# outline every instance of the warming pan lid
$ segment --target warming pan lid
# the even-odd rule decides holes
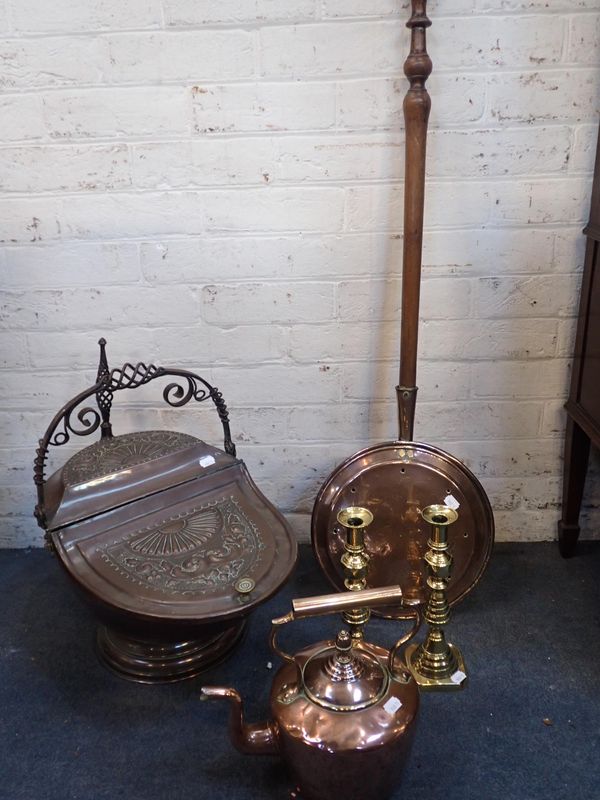
[[[269,598],[288,577],[295,564],[297,549],[293,534],[282,516],[257,488],[242,461],[229,457],[229,465],[87,519],[52,532],[51,536],[60,560],[79,585],[96,599],[115,610],[128,612],[146,619],[214,622],[247,614],[251,608]]]
[[[365,547],[370,556],[366,587],[388,586],[395,581],[402,586],[404,598],[424,603],[428,592],[425,553],[428,548],[430,529],[421,516],[421,510],[432,503],[447,503],[452,500],[458,510],[458,520],[449,530],[449,541],[453,556],[452,575],[447,592],[450,605],[458,602],[476,586],[488,563],[494,540],[494,519],[487,495],[474,475],[457,458],[429,444],[403,441],[393,441],[378,444],[355,453],[331,473],[317,494],[312,517],[312,544],[317,559],[329,581],[338,589],[344,589],[344,572],[340,557],[344,551],[344,533],[337,520],[338,512],[350,506],[363,506],[373,513],[374,521],[365,531]],[[408,611],[402,607],[378,608],[372,613],[397,618],[408,618]]]
[[[52,531],[139,499],[197,478],[203,478],[239,462],[236,458],[192,436],[174,431],[152,430],[126,434],[103,439],[79,451],[48,479],[46,486],[47,530]]]

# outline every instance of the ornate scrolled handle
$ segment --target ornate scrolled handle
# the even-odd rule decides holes
[[[210,398],[214,404],[223,428],[224,451],[235,458],[236,449],[231,437],[228,409],[220,391],[198,375],[187,370],[160,367],[142,362],[135,364],[127,362],[121,367],[109,370],[106,357],[105,340],[101,338],[99,342],[101,354],[96,383],[72,399],[56,414],[38,445],[34,462],[34,481],[37,491],[37,502],[34,513],[40,527],[46,528],[46,517],[44,493],[45,469],[49,446],[60,446],[70,442],[71,435],[88,436],[101,427],[102,437],[112,437],[110,414],[114,393],[123,389],[134,389],[159,377],[172,376],[179,380],[170,383],[163,389],[163,399],[170,405],[178,408],[193,400],[201,402]],[[92,395],[96,396],[98,410],[91,407],[80,408],[75,417],[79,424],[72,418],[76,408]]]
[[[80,424],[80,428],[72,421],[72,415],[77,407],[101,388],[102,383],[96,383],[92,387],[77,395],[57,413],[48,427],[43,437],[39,440],[34,463],[34,481],[37,491],[37,502],[34,513],[40,527],[45,528],[46,519],[45,515],[44,498],[45,468],[49,445],[62,446],[70,441],[71,435],[86,436],[95,432],[101,424],[101,416],[98,411],[90,407],[85,407],[79,410],[76,417]]]

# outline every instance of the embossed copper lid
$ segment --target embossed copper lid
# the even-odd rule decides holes
[[[46,488],[47,498],[47,529],[54,530],[124,504],[199,477],[204,477],[237,462],[236,458],[192,436],[177,432],[161,430],[152,430],[126,434],[103,439],[79,451],[48,479]]]
[[[88,472],[97,452],[68,463],[58,476],[68,495],[70,475],[85,479],[73,488],[85,487],[80,505],[91,508],[92,502],[103,508],[110,504],[102,489],[103,479],[115,475],[116,495],[129,501],[53,531],[52,539],[62,561],[81,586],[106,604],[141,617],[186,620],[226,618],[242,615],[275,592],[293,569],[296,553],[295,539],[283,517],[255,486],[243,462],[197,440],[191,447],[139,463],[143,453],[131,456],[132,466],[108,472],[101,467],[97,484]],[[143,486],[163,484],[159,491],[132,496],[137,484],[126,482],[137,475]],[[120,437],[130,447],[133,442],[150,441],[141,434]],[[213,459],[201,475],[194,475],[201,460]],[[188,478],[168,486],[169,476],[179,474]],[[173,470],[158,471],[175,460]],[[77,507],[78,500],[73,500],[69,508]],[[153,465],[156,475],[149,474]]]

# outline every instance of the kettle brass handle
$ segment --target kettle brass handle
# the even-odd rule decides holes
[[[397,674],[398,671],[405,673],[406,669],[401,665],[399,669],[394,666],[396,655],[399,649],[410,641],[416,634],[421,626],[423,619],[423,613],[421,603],[408,601],[404,604],[412,606],[410,613],[415,616],[415,621],[411,629],[393,645],[389,652],[388,661],[388,668],[392,675]]]
[[[272,620],[272,626],[270,638],[271,649],[284,660],[293,663],[294,658],[280,649],[277,644],[276,638],[281,626],[295,620],[334,613],[355,608],[374,607],[385,605],[397,605],[402,603],[403,597],[400,586],[389,586],[387,587],[344,592],[292,600],[292,611],[281,617]],[[413,631],[408,638],[412,638]],[[399,646],[403,643],[401,639]]]
[[[393,605],[402,603],[403,594],[400,586],[393,585],[385,587],[344,592],[292,600],[292,606],[295,619],[324,615],[360,607],[375,607],[383,605]]]

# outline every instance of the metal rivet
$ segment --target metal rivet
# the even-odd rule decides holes
[[[246,577],[238,580],[235,585],[235,590],[242,594],[246,594],[251,592],[255,587],[255,581],[250,578]]]

